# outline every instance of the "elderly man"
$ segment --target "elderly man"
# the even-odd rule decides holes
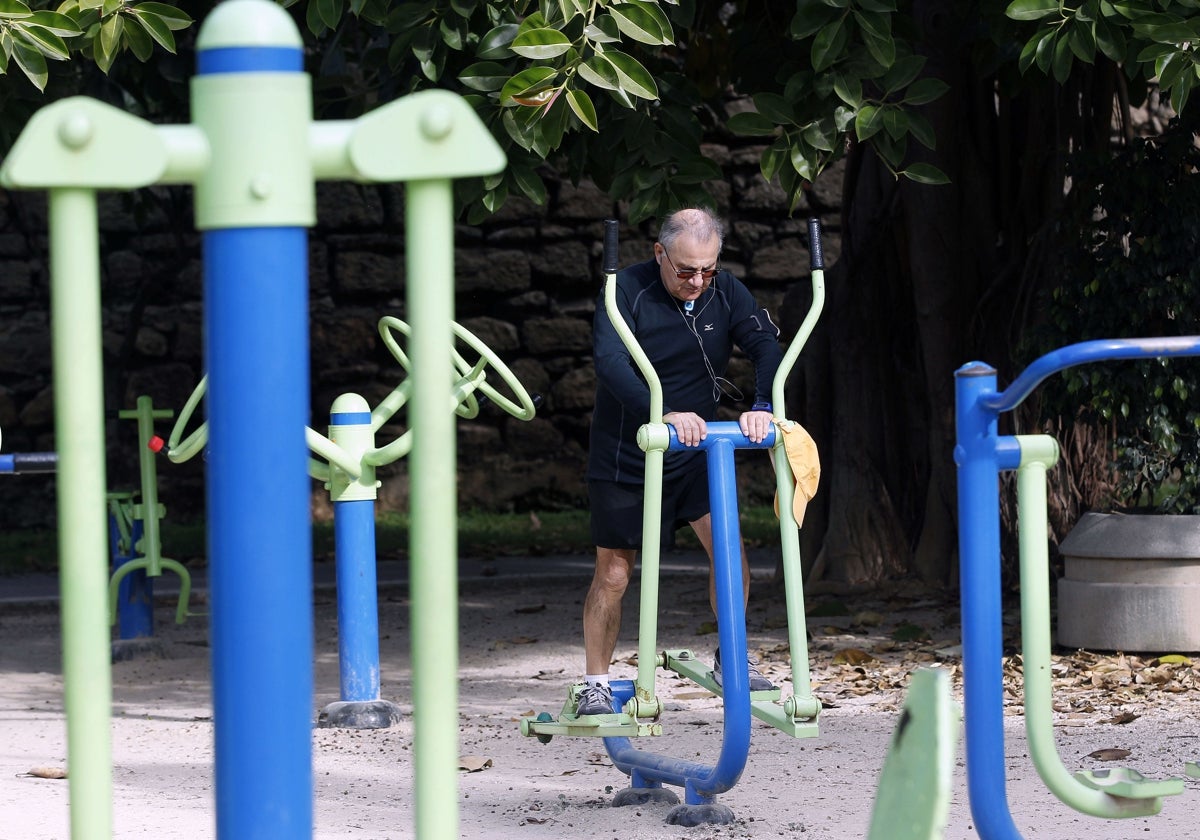
[[[618,308],[659,376],[663,388],[664,422],[673,426],[681,443],[697,448],[706,435],[706,423],[715,419],[720,397],[743,398],[724,374],[735,344],[754,362],[755,392],[751,410],[740,414],[740,428],[753,442],[761,442],[771,430],[770,391],[782,357],[777,328],[744,285],[718,263],[725,236],[722,222],[708,210],[691,208],[672,213],[662,223],[651,259],[620,271],[616,276]],[[594,319],[594,358],[597,380],[587,476],[596,564],[583,615],[586,662],[585,687],[580,693],[577,711],[581,716],[614,712],[608,673],[619,631],[622,602],[641,545],[645,456],[635,442],[638,428],[649,420],[650,392],[607,315],[601,299]],[[689,524],[710,558],[709,595],[715,613],[715,586],[712,567],[713,550],[706,461],[700,449],[665,452],[661,533],[666,542],[683,523]],[[752,692],[773,689],[751,658],[747,664]],[[749,593],[748,563],[742,546],[744,599]],[[714,676],[721,683],[720,650],[716,652]]]

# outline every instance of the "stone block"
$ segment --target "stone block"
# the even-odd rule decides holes
[[[1058,584],[1057,643],[1064,647],[1160,653],[1200,650],[1200,516],[1096,514],[1088,512],[1059,546],[1064,560],[1064,576]]]

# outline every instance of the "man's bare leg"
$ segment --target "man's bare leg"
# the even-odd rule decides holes
[[[607,674],[615,649],[620,627],[622,611],[622,600],[631,577],[636,560],[637,552],[631,549],[614,549],[598,547],[594,576],[584,604],[583,619],[586,666],[586,674],[593,675]]]
[[[714,552],[711,521],[711,514],[707,514],[701,518],[689,523],[708,555],[710,567],[709,582],[709,599],[711,608],[716,616],[716,589],[714,563]],[[740,546],[742,565],[743,605],[747,606],[748,602],[750,583],[748,556],[743,542]]]

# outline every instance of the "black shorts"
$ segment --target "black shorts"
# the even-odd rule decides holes
[[[644,485],[588,479],[588,490],[593,541],[597,547],[619,549],[640,549],[642,544]],[[710,513],[707,471],[704,459],[698,459],[697,467],[663,482],[660,541],[662,547],[672,545],[675,530]]]

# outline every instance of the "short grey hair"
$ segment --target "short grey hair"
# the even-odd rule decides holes
[[[713,212],[705,208],[683,208],[668,215],[664,220],[658,235],[658,240],[668,251],[680,237],[686,235],[698,241],[706,241],[715,235],[718,239],[719,249],[723,248],[725,233],[725,225]]]

